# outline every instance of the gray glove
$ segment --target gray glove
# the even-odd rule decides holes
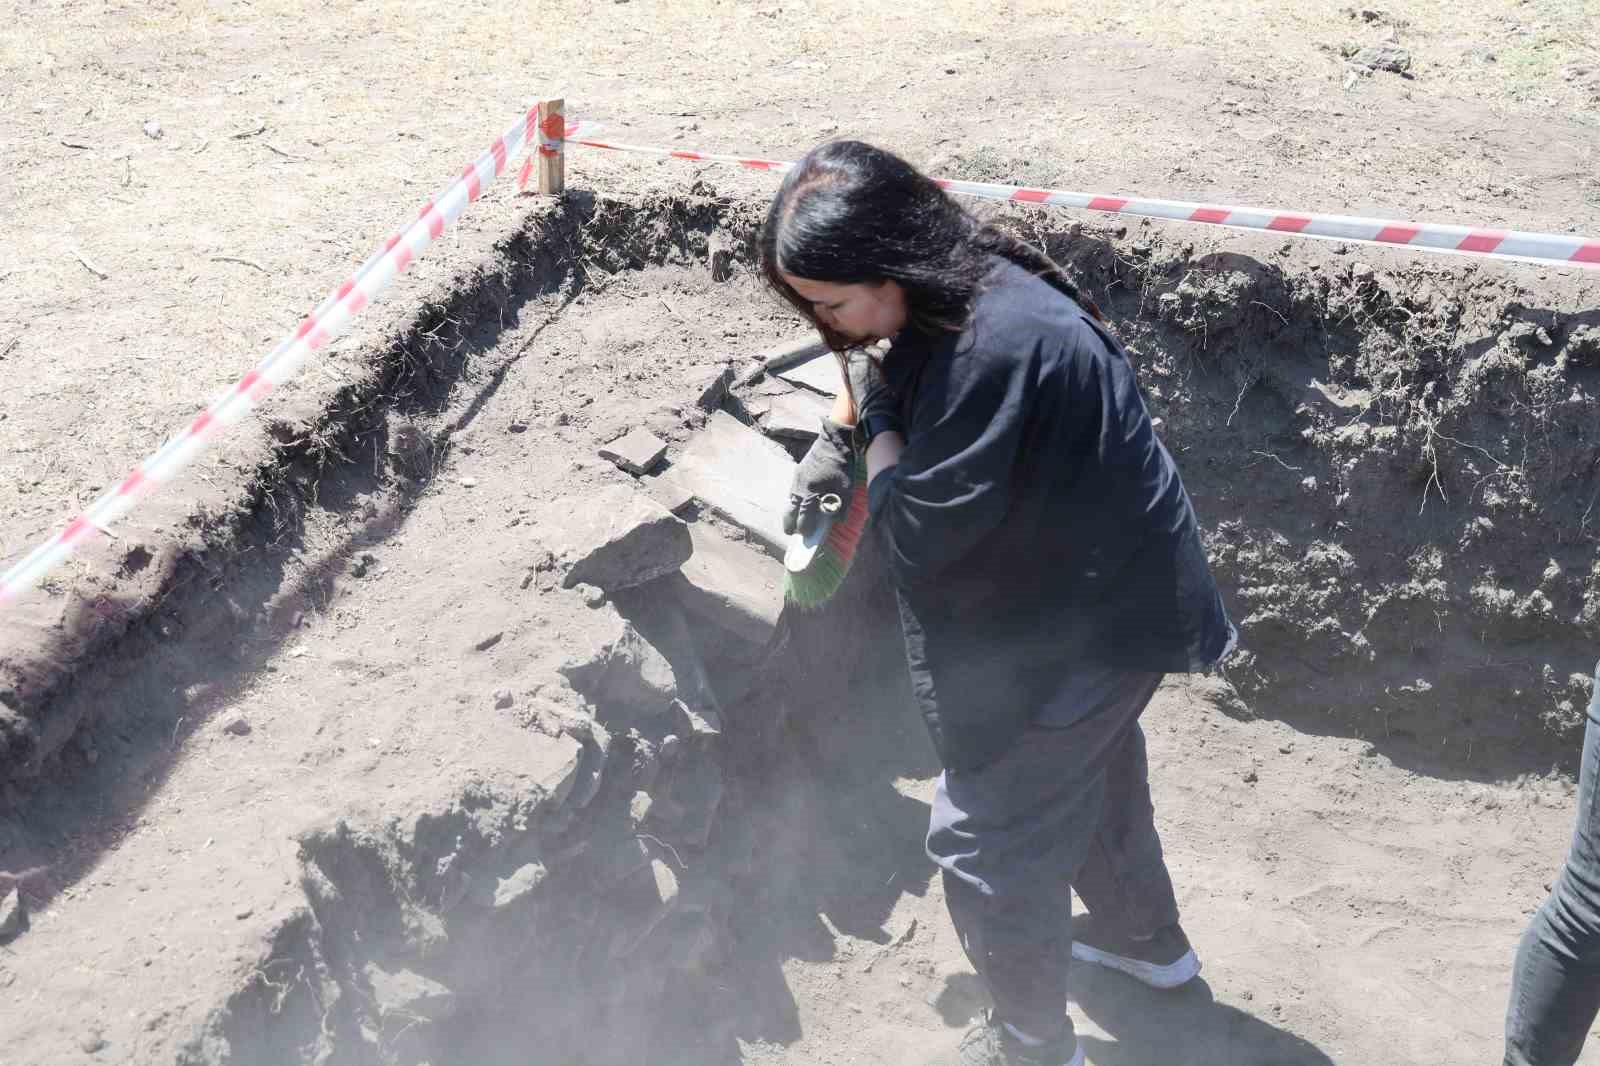
[[[809,535],[825,520],[826,504],[832,504],[832,514],[849,501],[855,483],[855,455],[852,439],[852,428],[823,417],[821,431],[797,469],[792,483],[788,506],[783,517],[783,533]]]

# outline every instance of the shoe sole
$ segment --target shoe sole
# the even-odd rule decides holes
[[[1120,972],[1156,989],[1166,990],[1178,987],[1195,978],[1201,970],[1201,963],[1192,949],[1173,963],[1162,965],[1116,955],[1079,942],[1074,942],[1071,949],[1072,957],[1076,960],[1097,965]]]

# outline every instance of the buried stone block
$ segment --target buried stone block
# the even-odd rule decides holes
[[[691,440],[671,470],[674,481],[729,520],[751,533],[772,552],[781,553],[785,543],[781,520],[796,464],[782,447],[722,411],[717,411]]]
[[[677,679],[669,661],[630,624],[617,616],[612,608],[608,607],[616,627],[605,637],[558,668],[574,689],[601,710],[603,720],[659,715],[668,711],[677,693]]]
[[[830,352],[823,355],[777,371],[776,376],[789,383],[803,386],[830,398],[838,395],[842,388],[842,376],[837,360]]]
[[[831,414],[832,404],[825,398],[809,391],[794,391],[770,398],[770,407],[763,424],[764,431],[770,436],[795,439],[808,442],[817,438],[822,420]]]
[[[765,554],[721,536],[702,522],[689,526],[694,552],[679,574],[666,579],[689,614],[755,645],[765,645],[772,635],[783,607],[782,570],[779,564]]]
[[[559,513],[552,516],[553,540],[551,547],[558,568],[563,571],[562,585],[568,589],[586,583],[608,592],[640,585],[677,570],[692,555],[692,542],[683,522],[652,499],[626,486],[608,486],[581,500],[565,500]]]

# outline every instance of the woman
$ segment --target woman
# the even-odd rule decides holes
[[[1084,1061],[1066,1010],[1067,951],[1165,988],[1186,982],[1200,969],[1183,931],[1154,823],[1140,715],[1166,672],[1209,670],[1231,647],[1233,632],[1208,566],[1189,499],[1142,403],[1127,356],[1091,306],[1047,257],[972,217],[929,179],[892,154],[857,141],[818,146],[787,176],[766,220],[761,245],[765,277],[845,358],[848,387],[796,475],[785,526],[808,533],[819,521],[818,497],[851,490],[855,448],[865,449],[871,517],[898,599],[913,689],[943,766],[933,805],[926,850],[942,869],[948,908],[969,958],[991,991],[995,1007],[962,1043],[961,1063],[1066,1066]],[[892,345],[880,362],[858,349],[886,338]],[[1072,923],[1069,883],[1090,911]]]

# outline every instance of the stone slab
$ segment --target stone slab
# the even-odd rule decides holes
[[[832,402],[817,394],[802,389],[770,398],[770,409],[763,423],[764,430],[770,436],[799,439],[808,442],[818,437],[820,420],[831,415]]]
[[[675,482],[669,475],[643,479],[640,484],[647,494],[671,513],[681,516],[694,501],[694,493]]]
[[[803,386],[829,397],[837,396],[842,387],[842,379],[836,358],[830,351],[820,356],[778,371],[775,376],[791,384]]]
[[[602,447],[599,451],[600,456],[614,463],[628,473],[641,477],[656,466],[666,454],[667,444],[646,429],[636,428],[624,436]]]
[[[782,567],[776,560],[748,546],[728,539],[701,522],[689,525],[695,552],[673,581],[686,610],[698,619],[716,626],[752,643],[764,645],[772,635],[783,607]]]
[[[783,551],[782,517],[796,465],[782,447],[723,411],[715,411],[701,431],[694,436],[672,468],[672,479],[708,506],[755,537],[775,555]]]

